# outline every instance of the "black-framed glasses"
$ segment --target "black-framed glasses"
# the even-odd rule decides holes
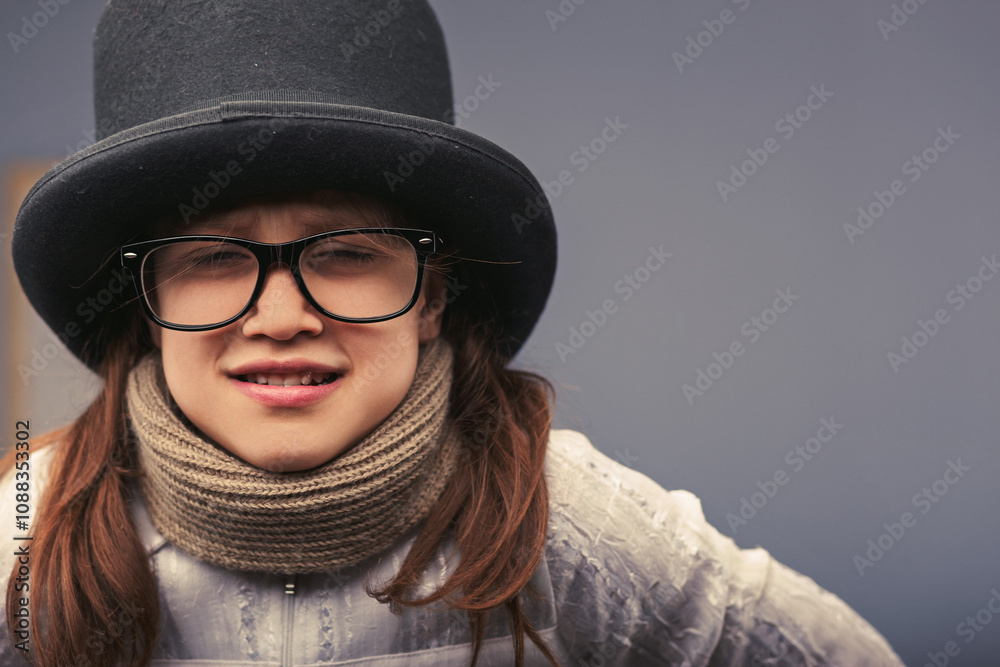
[[[140,300],[147,315],[161,327],[184,331],[204,331],[223,327],[243,317],[255,304],[263,288],[268,270],[275,264],[287,265],[306,300],[323,315],[340,322],[371,323],[389,320],[410,311],[418,298],[427,258],[437,250],[438,236],[427,230],[391,228],[358,228],[325,232],[289,242],[272,244],[225,236],[205,235],[171,237],[124,245],[120,251],[122,267],[131,274]]]

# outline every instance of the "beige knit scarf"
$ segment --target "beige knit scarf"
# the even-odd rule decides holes
[[[446,341],[438,338],[422,347],[414,382],[400,405],[368,436],[332,461],[309,471],[274,474],[242,461],[194,433],[171,408],[158,352],[144,358],[128,377],[127,402],[130,424],[137,443],[142,475],[140,489],[155,528],[168,540],[200,560],[234,570],[279,573],[301,573],[340,569],[387,549],[407,531],[426,518],[458,464],[461,442],[446,419],[452,376],[452,349]]]

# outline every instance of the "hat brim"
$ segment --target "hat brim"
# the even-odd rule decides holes
[[[165,214],[175,213],[192,220],[206,204],[266,193],[334,189],[364,193],[400,204],[445,240],[445,250],[472,261],[489,293],[464,292],[457,298],[492,301],[502,353],[509,358],[521,347],[543,310],[554,279],[557,237],[549,205],[536,179],[520,161],[491,142],[443,122],[356,106],[305,102],[279,104],[237,100],[147,123],[106,138],[53,167],[29,192],[17,216],[12,243],[15,268],[26,295],[41,317],[78,357],[95,369],[103,352],[84,348],[111,309],[134,298],[134,288],[125,286],[115,251]]]

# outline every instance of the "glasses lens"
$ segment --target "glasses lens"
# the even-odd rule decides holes
[[[147,300],[155,314],[166,323],[184,326],[204,326],[222,322],[238,314],[251,298],[257,277],[258,265],[255,256],[247,249],[237,245],[215,241],[183,241],[160,246],[147,254],[142,267],[142,284]]]
[[[392,234],[346,234],[316,241],[306,248],[300,260],[300,271],[306,287],[318,304],[334,315],[352,318],[374,318],[394,314],[406,307],[414,295],[418,272],[418,260],[413,246],[405,238]]]

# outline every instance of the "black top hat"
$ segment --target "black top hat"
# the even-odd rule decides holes
[[[494,144],[454,126],[450,74],[441,28],[425,0],[206,0],[197,3],[154,0],[110,0],[95,34],[95,108],[99,141],[58,164],[34,185],[18,213],[13,238],[14,265],[26,295],[46,323],[91,367],[98,365],[104,350],[86,347],[116,303],[131,299],[116,265],[116,250],[160,216],[173,211],[188,219],[212,203],[271,192],[337,189],[360,192],[398,203],[439,235],[461,257],[474,259],[483,287],[461,295],[494,312],[502,354],[513,356],[535,325],[550,292],[555,270],[556,240],[551,211],[539,183],[519,160]]]

